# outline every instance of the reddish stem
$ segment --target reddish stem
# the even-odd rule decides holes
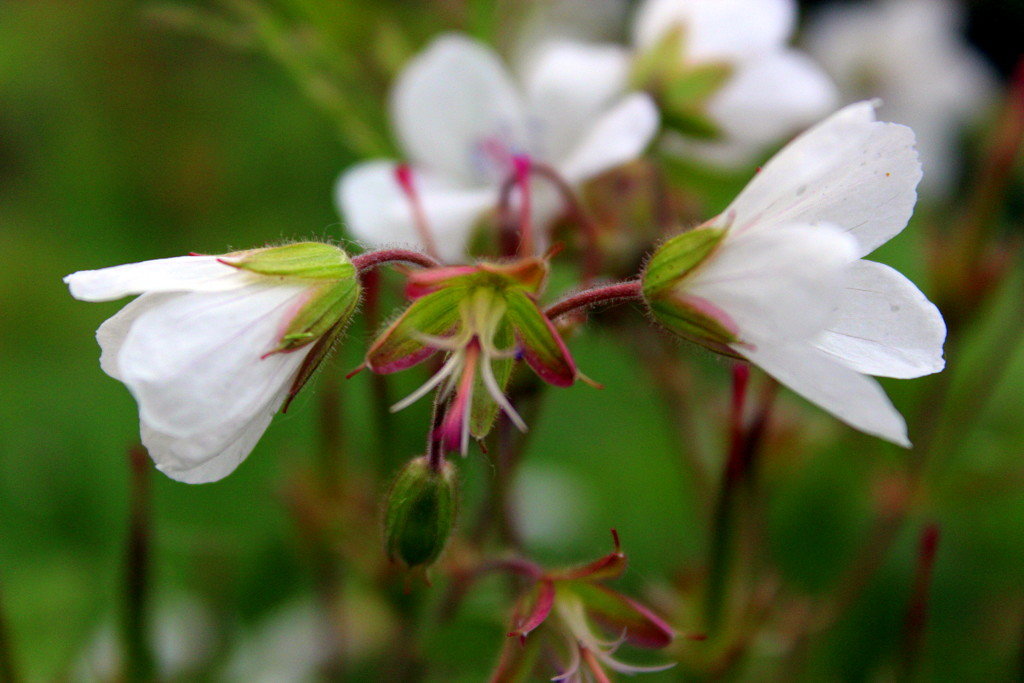
[[[572,311],[600,304],[620,303],[626,301],[634,301],[642,299],[642,289],[640,280],[635,280],[616,284],[593,288],[568,297],[554,304],[545,311],[545,315],[551,320]]]
[[[923,641],[928,612],[929,595],[940,532],[937,523],[929,523],[922,531],[920,537],[913,591],[904,622],[904,637],[902,651],[902,664],[908,680],[916,664]]]
[[[438,260],[416,251],[400,249],[386,249],[357,255],[351,259],[352,264],[360,274],[383,265],[394,263],[405,263],[419,266],[425,268],[435,268],[441,265]]]
[[[439,259],[437,247],[420,197],[415,186],[412,169],[406,164],[401,164],[395,167],[395,177],[403,192],[409,201],[413,216],[415,228],[428,253],[435,259]]]
[[[533,165],[530,157],[526,155],[517,155],[512,158],[513,163],[515,182],[519,189],[520,195],[519,245],[518,250],[519,256],[526,257],[533,255],[534,249],[534,243],[532,213],[532,201],[530,179]]]
[[[572,186],[552,166],[530,159],[526,171],[549,181],[558,192],[568,213],[581,229],[585,242],[583,253],[583,283],[590,284],[601,270],[602,257],[597,226],[584,208]],[[522,187],[521,180],[522,169],[517,167],[511,177],[503,184],[500,194],[498,210],[500,225],[499,241],[502,254],[508,258],[517,254],[529,255],[533,248],[532,224],[517,225],[511,214],[511,192],[517,187]],[[528,214],[524,212],[521,216],[525,221]]]

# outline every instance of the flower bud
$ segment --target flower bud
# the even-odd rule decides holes
[[[438,558],[444,548],[453,527],[457,509],[457,480],[455,468],[448,461],[442,464],[440,471],[433,470],[425,457],[419,457],[409,462],[398,475],[389,493],[385,513],[385,547],[388,557],[393,561],[400,561],[408,568],[430,565]]]

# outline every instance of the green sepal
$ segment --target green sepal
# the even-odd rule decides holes
[[[273,353],[292,351],[316,341],[340,324],[344,327],[359,301],[361,290],[358,279],[353,277],[317,285],[310,290],[310,298],[291,320]]]
[[[355,269],[345,252],[339,248],[329,244],[317,242],[299,242],[285,245],[229,254],[222,259],[225,264],[263,275],[274,276],[332,280],[355,279]]]
[[[688,137],[711,141],[722,138],[721,128],[706,114],[708,100],[720,90],[732,75],[733,69],[727,64],[708,63],[689,68],[665,83],[663,87],[657,94],[660,103],[664,126]]]
[[[474,384],[472,404],[470,415],[470,431],[473,437],[479,440],[484,439],[492,429],[499,411],[499,406],[493,399],[484,384],[481,374],[477,373]],[[490,362],[495,378],[504,395],[515,363],[513,358],[494,358],[489,361],[485,358],[480,362]],[[496,348],[503,351],[512,348],[514,341],[511,326],[505,321],[501,321],[492,341]]]
[[[665,83],[675,79],[686,68],[684,60],[685,36],[685,26],[681,23],[677,23],[664,32],[659,40],[649,48],[643,51],[634,61],[630,75],[630,80],[634,89],[650,91],[656,93],[662,90]]]
[[[643,605],[619,593],[600,584],[578,580],[557,582],[558,600],[579,600],[584,606],[586,616],[606,628],[610,635],[618,635],[634,646],[651,649],[659,649],[665,647],[671,643],[675,635],[671,626]]]
[[[551,321],[541,312],[533,299],[521,291],[506,292],[507,314],[524,359],[543,380],[555,386],[567,387],[573,384],[577,376],[576,366],[566,346]]]
[[[642,277],[643,296],[649,301],[671,293],[676,285],[692,273],[714,250],[720,243],[727,230],[720,228],[704,227],[692,230],[673,237],[659,246],[647,264]]]
[[[662,325],[679,336],[704,346],[715,352],[735,358],[741,357],[729,347],[739,341],[736,334],[720,321],[706,314],[687,301],[685,297],[669,297],[665,298],[648,299],[647,303],[654,318]]]
[[[448,333],[458,326],[461,319],[460,303],[467,295],[467,288],[461,287],[446,287],[417,299],[374,341],[367,353],[366,362],[370,369],[378,373],[389,373],[403,370],[420,362],[433,353],[433,349],[426,346],[418,335],[440,336]]]
[[[439,471],[433,470],[424,456],[409,462],[398,475],[388,495],[385,511],[384,526],[385,551],[390,560],[400,562],[408,568],[430,565],[439,557],[446,544],[454,526],[458,504],[456,470],[450,462],[444,462]]]

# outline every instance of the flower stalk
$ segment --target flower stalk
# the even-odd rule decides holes
[[[125,651],[125,674],[128,679],[137,681],[152,680],[156,672],[156,662],[151,646],[151,637],[149,613],[150,599],[150,576],[151,524],[149,468],[147,454],[141,446],[130,450],[128,454],[130,493],[129,522],[124,571],[125,604],[122,625],[122,635]]]

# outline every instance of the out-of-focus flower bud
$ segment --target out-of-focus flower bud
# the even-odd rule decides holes
[[[434,470],[425,457],[419,457],[409,462],[398,475],[390,491],[386,506],[384,536],[387,555],[393,561],[399,561],[408,568],[431,565],[443,551],[452,530],[458,507],[456,470],[450,462],[444,462],[439,470]]]

